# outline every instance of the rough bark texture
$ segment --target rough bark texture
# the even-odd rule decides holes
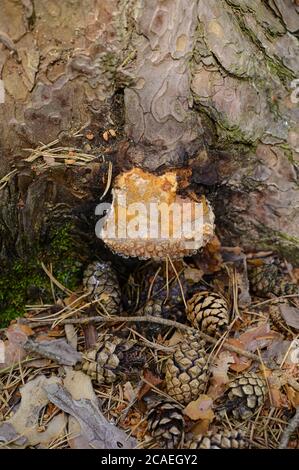
[[[298,74],[298,40],[295,34],[299,28],[299,15],[294,2],[263,2],[259,0],[163,1],[143,2],[137,18],[136,59],[134,71],[136,79],[135,85],[125,92],[127,132],[137,145],[131,153],[134,162],[153,169],[170,164],[186,164],[187,159],[193,170],[193,182],[209,193],[218,214],[218,228],[227,243],[241,243],[250,246],[281,248],[287,256],[298,255],[299,194],[298,189],[298,104],[291,101],[292,81]],[[190,73],[192,97],[189,91]],[[142,153],[140,143],[145,149]]]
[[[90,254],[90,243],[94,243],[94,224],[88,219],[105,185],[106,167],[96,160],[87,166],[62,165],[54,167],[25,163],[21,160],[28,154],[22,150],[60,138],[60,145],[76,146],[97,157],[108,152],[116,170],[130,163],[155,171],[163,171],[169,167],[190,166],[194,169],[191,182],[195,191],[205,193],[215,207],[217,227],[224,244],[241,244],[246,247],[277,248],[294,262],[299,263],[298,229],[299,225],[298,155],[298,105],[292,98],[292,81],[298,77],[298,6],[291,0],[142,0],[2,0],[0,7],[0,97],[5,94],[5,101],[0,106],[0,178],[12,169],[12,161],[18,170],[0,194],[0,260],[26,255],[31,247],[53,243],[52,229],[72,222],[75,228],[72,233],[78,252]],[[113,127],[117,132],[117,139],[107,143],[100,137],[105,129]],[[85,137],[88,129],[96,136],[91,142]],[[80,137],[73,134],[81,128],[85,129]]]
[[[185,163],[187,155],[194,154],[202,146],[201,129],[197,115],[192,109],[193,102],[190,87],[190,70],[189,63],[192,53],[197,23],[197,3],[192,0],[168,0],[164,1],[141,2],[137,15],[135,44],[137,55],[132,74],[134,78],[134,86],[125,89],[126,133],[137,145],[130,152],[134,161],[151,170],[155,170],[160,167],[181,165]]]

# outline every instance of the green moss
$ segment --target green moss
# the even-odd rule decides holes
[[[289,235],[283,232],[268,228],[261,224],[257,224],[259,234],[259,238],[257,242],[260,248],[271,249],[276,250],[287,259],[291,261],[294,266],[299,266],[299,238]]]
[[[283,144],[279,144],[276,146],[280,147],[283,151],[285,155],[291,164],[296,165],[297,165],[297,163],[294,158],[293,151],[290,146],[290,145],[286,143],[281,143]]]
[[[49,280],[39,265],[37,265],[35,260],[31,260],[27,262],[16,260],[10,268],[6,267],[0,279],[0,305],[1,309],[0,314],[0,325],[3,326],[7,325],[11,319],[24,315],[25,309],[25,305],[28,298],[28,293],[33,287],[46,301],[45,294],[50,294],[50,285]]]
[[[15,259],[10,266],[3,266],[0,281],[0,326],[5,326],[14,318],[21,316],[25,313],[25,305],[28,303],[53,302],[50,283],[49,279],[41,267],[41,260],[46,265],[52,262],[53,273],[59,282],[70,290],[74,290],[79,285],[81,277],[81,263],[76,260],[76,252],[71,232],[72,228],[72,224],[67,224],[55,230],[50,234],[50,242],[46,248],[37,247],[27,260]],[[64,295],[60,290],[55,287],[57,295]]]
[[[285,86],[289,86],[289,81],[295,78],[296,78],[293,72],[277,60],[275,60],[272,58],[266,56],[265,58],[268,70],[269,70],[271,75],[276,76],[278,77]]]

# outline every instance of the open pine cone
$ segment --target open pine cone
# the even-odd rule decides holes
[[[272,294],[279,296],[287,295],[297,293],[299,292],[299,287],[295,284],[287,280],[275,264],[265,264],[258,266],[248,267],[248,275],[250,283],[250,288],[252,293],[260,297],[268,297]]]
[[[240,431],[232,430],[224,430],[216,432],[209,431],[204,435],[198,435],[188,434],[184,444],[184,448],[189,449],[243,449],[248,447],[248,444]]]
[[[156,269],[147,273],[144,278],[143,289],[140,296],[143,303],[145,302],[148,291],[151,289],[153,299],[160,300],[168,309],[166,317],[176,321],[184,321],[185,315],[184,297],[186,297],[188,287],[183,275],[180,276],[180,283],[176,280],[170,283],[167,291],[167,280],[161,275],[156,273]],[[184,296],[182,293],[183,289]]]
[[[83,284],[84,288],[89,294],[90,300],[98,300],[105,313],[112,315],[116,315],[119,313],[121,296],[120,288],[116,274],[113,269],[110,262],[97,261],[90,264],[85,271],[83,277]]]
[[[166,363],[166,371],[165,380],[167,393],[176,400],[181,403],[187,404],[191,401],[196,399],[200,394],[204,392],[208,378],[207,355],[205,349],[206,343],[198,335],[186,334],[182,342],[177,345],[173,356],[168,359]]]
[[[210,335],[221,334],[227,327],[229,321],[228,306],[226,300],[220,295],[213,292],[203,291],[195,294],[187,303],[187,317],[192,326]]]
[[[228,383],[228,388],[222,399],[223,403],[218,408],[219,415],[222,416],[225,412],[239,420],[244,420],[251,417],[264,403],[267,391],[267,385],[265,379],[252,372],[246,372]]]
[[[142,310],[143,315],[147,316],[147,315],[156,317],[161,318],[169,318],[170,311],[170,307],[164,304],[163,300],[154,298],[153,299],[149,299],[145,305]],[[158,336],[159,333],[162,334],[166,332],[168,328],[161,324],[148,322],[141,322],[137,327],[138,331],[150,340]]]
[[[144,364],[144,358],[142,357],[141,348],[134,340],[123,339],[112,335],[106,334],[97,341],[95,347],[86,352],[83,356],[82,366],[82,370],[89,375],[92,379],[100,384],[111,384],[116,381],[119,376],[125,374],[125,376],[137,373]]]
[[[184,434],[184,418],[181,407],[175,403],[170,401],[164,401],[157,404],[150,409],[147,415],[148,426],[148,430],[152,437],[160,444],[162,448],[171,449],[176,449],[183,440]]]

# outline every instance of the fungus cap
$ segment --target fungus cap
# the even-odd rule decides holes
[[[112,205],[104,220],[99,236],[112,251],[125,257],[137,257],[141,259],[149,259],[160,260],[169,255],[173,260],[194,254],[214,236],[214,215],[209,203],[203,196],[198,202],[188,197],[183,197],[177,194],[178,187],[176,171],[167,172],[160,176],[153,175],[138,168],[134,168],[130,171],[120,174],[115,180],[112,192],[113,196]]]

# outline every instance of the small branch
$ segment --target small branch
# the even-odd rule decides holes
[[[299,425],[299,407],[296,408],[296,412],[295,414],[286,427],[283,432],[280,442],[279,449],[283,449],[287,448],[290,437],[292,433],[296,430]]]
[[[299,392],[299,384],[294,378],[290,377],[288,379],[288,384],[294,389],[298,392]]]
[[[209,343],[216,345],[218,340],[194,328],[172,320],[154,317],[154,316],[147,315],[145,316],[134,316],[130,317],[122,316],[105,317],[101,316],[95,316],[77,319],[66,319],[61,321],[60,324],[79,324],[83,325],[91,322],[98,323],[132,322],[147,322],[156,323],[179,329],[188,333],[195,333]],[[260,359],[257,355],[241,349],[232,345],[224,343],[223,348],[240,355],[256,361],[260,363]],[[32,321],[28,322],[24,322],[31,328],[39,327],[51,324],[52,320],[47,320],[45,321],[38,321],[36,322]]]

